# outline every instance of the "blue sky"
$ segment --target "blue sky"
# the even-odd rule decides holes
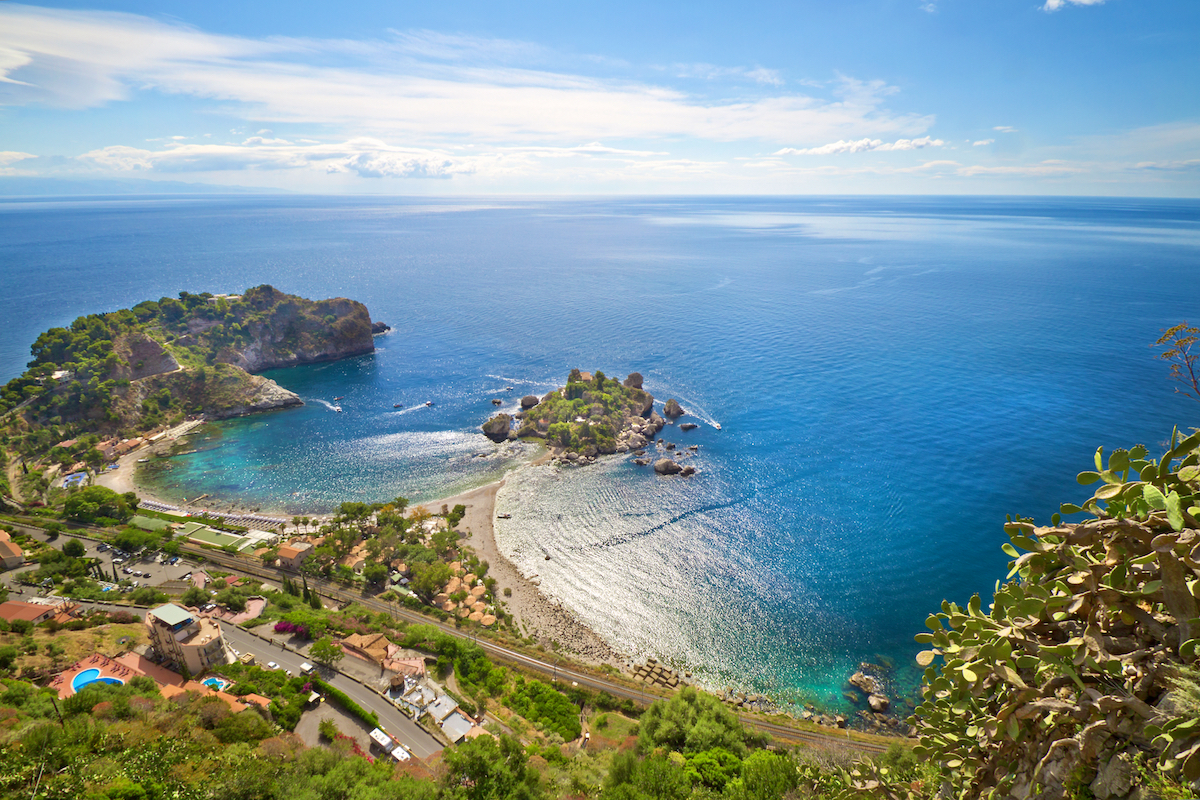
[[[0,2],[0,176],[168,180],[318,192],[426,194],[567,193],[696,194],[739,193],[1200,195],[1200,4],[1192,0],[852,0],[841,2],[534,3],[493,2],[183,3],[168,2],[34,5]]]

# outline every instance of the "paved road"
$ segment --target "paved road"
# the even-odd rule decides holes
[[[441,743],[414,721],[408,717],[388,701],[356,681],[331,669],[321,667],[319,673],[322,680],[339,689],[361,706],[378,714],[381,726],[407,746],[416,757],[424,759],[443,749]],[[242,653],[254,653],[260,666],[265,667],[267,663],[273,661],[296,674],[300,674],[300,665],[309,660],[305,655],[284,649],[281,645],[269,643],[251,633],[233,626],[221,624],[227,642]]]
[[[494,660],[510,663],[547,676],[553,681],[571,682],[595,691],[599,691],[643,705],[669,695],[654,689],[627,686],[595,675],[559,666],[557,662],[547,662],[495,643],[485,638],[477,638],[477,643]],[[738,714],[744,723],[782,741],[820,746],[833,746],[877,754],[885,752],[891,739],[877,736],[872,742],[852,737],[849,731],[834,733],[804,730],[745,714]],[[403,607],[349,591],[337,584],[309,577],[309,587],[334,600],[355,602],[375,611],[382,611],[409,622],[436,626],[446,633],[462,638],[474,638],[468,633]],[[215,551],[203,550],[204,557],[221,565],[225,570],[278,581],[282,573],[238,557]]]
[[[553,681],[570,681],[584,687],[643,705],[669,695],[650,688],[632,687],[591,674],[560,667],[557,662],[547,662],[495,643],[485,638],[475,640],[492,659],[516,665],[548,677]],[[884,753],[889,742],[899,740],[886,737],[875,737],[870,741],[852,737],[849,731],[831,732],[804,730],[745,714],[738,714],[744,724],[762,731],[781,741],[852,749],[867,753]],[[382,611],[408,622],[435,626],[448,634],[462,638],[474,638],[470,634],[403,607],[350,591],[335,583],[309,577],[309,585],[331,599],[358,603],[375,611]],[[280,580],[283,572],[262,567],[259,563],[219,551],[185,545],[184,553],[198,555],[228,571],[276,582]],[[374,710],[379,710],[374,703],[363,705]],[[83,535],[95,535],[95,531],[84,531]],[[398,729],[388,728],[403,738]],[[376,702],[382,702],[376,695]]]
[[[361,706],[379,714],[381,725],[407,745],[415,756],[424,759],[443,749],[441,743],[428,732],[389,702],[352,679],[333,670],[322,668],[320,674],[322,679],[344,692]],[[227,623],[222,623],[221,627],[227,641],[240,652],[255,652],[261,665],[274,661],[300,675],[300,664],[309,660],[305,656],[268,643],[252,634]],[[152,575],[141,582],[154,585],[198,569],[197,563],[183,557],[175,566],[159,565],[148,558],[127,562],[126,566]],[[60,549],[71,538],[76,538],[87,546],[88,555],[109,561],[112,552],[98,552],[96,541],[64,533],[52,544]],[[144,619],[145,609],[123,605],[79,601],[82,608],[99,608],[104,610],[125,609]],[[5,572],[2,579],[16,591],[22,590],[25,595],[34,593],[33,587],[21,587],[15,580],[16,571]],[[16,525],[18,529],[45,541],[45,532],[35,527]],[[21,594],[14,594],[12,599],[21,599]]]

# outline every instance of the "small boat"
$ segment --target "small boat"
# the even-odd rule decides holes
[[[427,407],[430,407],[434,405],[433,401],[427,401],[423,404]]]
[[[508,513],[503,513],[501,514],[497,514],[497,518],[500,519],[511,519],[512,514]]]
[[[718,431],[722,429],[720,424],[718,423],[713,423],[713,427]]]
[[[514,387],[512,386],[506,386],[505,389],[505,391],[509,391],[509,392],[513,391]]]
[[[146,463],[151,459],[147,458],[142,458],[137,460],[137,463]]]
[[[393,404],[393,409],[398,409],[403,407],[403,404],[397,403]]]
[[[333,410],[338,413],[342,413],[343,409],[339,406],[332,406]]]
[[[343,397],[345,396],[340,396],[332,398],[335,401],[339,401],[345,398]]]

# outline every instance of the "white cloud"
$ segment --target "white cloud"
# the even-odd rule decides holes
[[[1090,6],[1102,4],[1105,0],[1047,0],[1042,8],[1044,11],[1053,12],[1062,8],[1069,4]]]
[[[1191,159],[1187,160],[1183,160],[1160,162],[1140,162],[1135,165],[1135,169],[1169,172],[1183,172],[1200,171],[1200,159]]]
[[[889,111],[883,101],[897,90],[884,83],[843,78],[834,84],[832,100],[780,90],[761,97],[706,99],[668,87],[500,64],[545,55],[536,47],[520,43],[427,34],[399,34],[388,42],[272,38],[254,39],[211,34],[186,26],[123,13],[62,11],[2,3],[0,11],[0,91],[0,105],[42,105],[73,108],[96,107],[149,91],[195,97],[245,119],[250,131],[280,124],[324,125],[348,136],[369,135],[432,145],[467,138],[474,142],[515,143],[682,137],[713,141],[810,139],[816,141],[865,136],[920,136],[933,123],[931,116]],[[776,86],[783,80],[768,69],[733,68],[763,86]]]
[[[972,142],[973,146],[984,146],[989,145],[994,143],[996,141],[993,139],[985,139]]]
[[[931,13],[936,12],[937,8],[935,2],[925,2],[920,5],[920,9],[926,12]]]
[[[776,156],[785,155],[834,155],[865,152],[905,151],[921,149],[928,147],[940,147],[945,145],[944,141],[926,136],[918,139],[900,139],[891,143],[876,139],[865,138],[851,141],[842,140],[813,148],[784,148],[772,154]]]
[[[18,151],[0,151],[0,167],[5,167],[13,163],[27,159],[33,159],[39,157],[35,155]]]
[[[1042,162],[1032,164],[1003,166],[973,166],[963,167],[957,170],[957,174],[966,177],[970,177],[982,175],[1015,177],[1061,177],[1089,171],[1090,167],[1086,165],[1068,163],[1057,160],[1047,160]]]
[[[1012,133],[1017,132],[1017,128],[1010,126],[994,126],[993,130],[1004,133]]]
[[[660,158],[667,153],[612,148],[596,142],[566,147],[500,147],[469,153],[443,148],[395,147],[372,137],[360,137],[330,144],[311,141],[301,144],[253,136],[239,144],[168,144],[160,151],[116,145],[93,150],[76,158],[79,163],[108,171],[174,173],[190,172],[308,170],[326,174],[352,173],[365,178],[444,178],[469,174],[502,175],[534,172],[540,159],[580,159],[607,164],[606,169],[635,169],[655,171],[695,171],[695,162]]]
[[[728,78],[747,78],[762,85],[781,86],[785,83],[779,71],[760,67],[751,68],[743,67],[722,67],[709,64],[700,63],[696,64],[678,64],[673,67],[674,73],[680,77],[694,77],[709,80],[714,80]]]

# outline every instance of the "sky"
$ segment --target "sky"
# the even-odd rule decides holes
[[[27,4],[0,1],[0,186],[42,180],[154,180],[338,194],[986,194],[1200,197],[1200,4],[1194,0],[895,0],[569,3],[456,0],[409,2],[134,2]]]

